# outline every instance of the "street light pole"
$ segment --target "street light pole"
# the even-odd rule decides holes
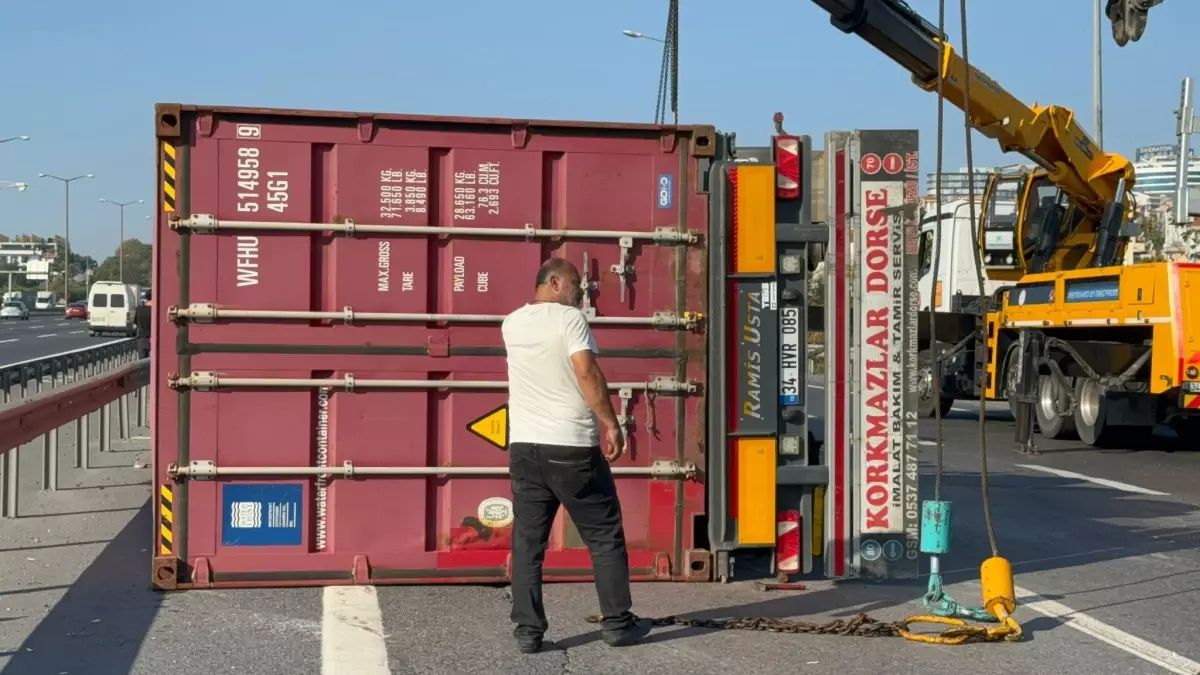
[[[624,35],[633,39],[645,39],[665,44],[664,40],[656,37],[650,36],[634,30],[627,29],[622,31]]]
[[[31,140],[31,137],[26,135],[19,135],[21,136],[16,136],[0,139],[0,144],[9,142],[14,141],[27,141]]]
[[[69,235],[70,213],[70,184],[77,180],[94,178],[94,174],[85,174],[67,178],[45,173],[38,173],[39,177],[55,179],[63,183],[65,188],[64,219],[64,258],[63,262],[64,280],[64,302],[70,303],[69,289],[70,285],[70,246]]]
[[[128,205],[145,203],[142,199],[125,202],[119,202],[100,197],[99,202],[108,203],[117,206],[120,210],[120,219],[119,232],[120,240],[118,253],[119,269],[119,279],[122,284],[125,282],[123,267],[124,256],[123,252],[124,248],[124,208]]]

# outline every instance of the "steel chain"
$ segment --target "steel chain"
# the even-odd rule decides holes
[[[967,624],[962,618],[916,615],[899,622],[882,622],[862,612],[849,619],[841,619],[820,623],[769,617],[739,617],[719,619],[699,619],[673,615],[652,618],[638,617],[638,621],[646,622],[652,627],[679,626],[721,631],[738,630],[792,634],[831,635],[858,637],[901,637],[907,640],[929,644],[958,645],[973,642],[1020,641],[1023,633],[1019,625],[1007,616],[1000,626],[994,627]],[[941,633],[916,633],[909,626],[922,623],[947,626]],[[602,616],[592,615],[585,618],[588,623],[597,624],[602,622]]]
[[[836,635],[863,637],[897,637],[905,627],[904,623],[882,622],[862,613],[848,619],[831,620],[825,623],[815,623],[799,620],[764,617],[741,617],[717,619],[700,619],[674,615],[652,618],[639,618],[654,627],[675,626],[700,628],[712,630],[737,630],[797,634]],[[586,620],[590,623],[600,623],[603,617],[590,615]]]

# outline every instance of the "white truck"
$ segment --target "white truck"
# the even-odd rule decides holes
[[[956,200],[942,204],[936,212],[926,212],[921,218],[919,248],[919,307],[921,311],[957,312],[977,301],[980,294],[974,259],[978,246],[974,238],[968,200]],[[935,278],[933,269],[933,254],[935,243],[935,226],[941,220],[941,251],[938,257],[939,270]],[[1003,286],[1002,282],[987,279],[985,270],[983,295],[991,295]],[[983,212],[982,200],[976,202],[976,219]]]
[[[34,305],[35,309],[46,310],[54,308],[57,302],[57,296],[55,292],[51,291],[38,291]]]

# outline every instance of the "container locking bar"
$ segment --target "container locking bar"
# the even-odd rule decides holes
[[[344,461],[340,468],[307,466],[221,467],[211,460],[194,460],[183,466],[173,463],[168,466],[168,476],[177,481],[184,479],[211,480],[221,476],[333,476],[347,479],[370,476],[505,476],[509,474],[508,466],[492,467],[422,467],[410,466],[370,467],[356,466],[350,461]],[[668,461],[656,461],[647,467],[611,467],[611,473],[620,476],[642,476],[657,480],[694,480],[698,472],[695,463],[680,464]]]
[[[438,313],[355,312],[351,306],[346,306],[340,311],[316,311],[229,309],[206,303],[194,303],[185,308],[174,306],[168,307],[168,317],[173,321],[190,321],[196,323],[210,323],[217,320],[252,319],[270,320],[341,321],[348,326],[357,322],[402,322],[425,323],[433,322],[479,324],[501,324],[507,315]],[[695,330],[704,317],[702,313],[686,312],[681,315],[671,311],[655,312],[651,317],[589,317],[589,323],[593,325],[634,326],[644,326],[660,329],[672,329]]]
[[[340,378],[247,378],[222,376],[214,372],[195,372],[186,376],[173,375],[168,378],[169,387],[176,390],[208,391],[221,388],[340,388],[350,393],[358,389],[424,389],[447,390],[482,390],[503,391],[508,389],[508,381],[379,379],[359,379],[349,372]],[[680,381],[672,376],[660,376],[645,382],[609,382],[609,390],[619,392],[624,389],[657,394],[688,394],[697,392],[700,384],[690,380]]]
[[[541,239],[560,240],[614,240],[622,245],[623,250],[638,241],[669,245],[690,244],[699,242],[699,234],[691,231],[681,231],[668,227],[659,227],[651,231],[623,231],[540,229],[528,222],[523,228],[498,228],[360,224],[348,219],[338,223],[274,222],[219,220],[211,214],[197,214],[184,218],[172,215],[169,221],[171,229],[209,235],[218,231],[248,231],[327,232],[341,233],[348,236],[377,234],[501,238],[517,238],[532,241]]]

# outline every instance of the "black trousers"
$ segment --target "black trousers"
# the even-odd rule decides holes
[[[542,586],[543,561],[554,518],[561,504],[570,516],[589,551],[605,630],[618,630],[629,626],[632,621],[628,555],[620,507],[611,470],[597,446],[590,448],[513,442],[510,447],[510,470],[514,507],[512,583],[514,634],[518,636],[542,636],[548,627],[544,608]]]

